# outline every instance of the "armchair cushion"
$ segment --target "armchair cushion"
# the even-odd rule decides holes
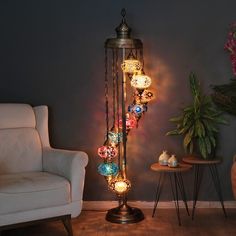
[[[39,135],[36,129],[32,128],[13,128],[9,129],[0,129],[0,174],[5,174],[30,171],[42,171],[42,149]]]
[[[43,170],[52,173],[65,177],[66,179],[70,181],[71,185],[71,197],[72,201],[78,201],[82,200],[84,183],[85,168],[88,162],[88,157],[86,153],[84,152],[78,151],[74,151],[58,149],[48,148],[44,148],[43,151]]]
[[[16,212],[57,206],[64,205],[70,203],[70,183],[63,177],[52,174],[45,172],[23,172],[25,173],[9,174],[1,175],[0,182],[0,201],[1,205],[0,210],[0,214],[7,214]]]

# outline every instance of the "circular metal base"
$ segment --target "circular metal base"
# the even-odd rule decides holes
[[[144,218],[144,216],[141,210],[140,209],[131,207],[126,204],[123,204],[115,208],[109,209],[106,215],[106,220],[113,223],[124,224],[136,223],[143,220]]]

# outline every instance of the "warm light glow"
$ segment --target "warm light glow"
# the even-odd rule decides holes
[[[111,159],[117,156],[118,152],[117,148],[113,146],[102,146],[98,148],[98,154],[101,158],[106,159]]]
[[[115,192],[119,195],[123,194],[129,191],[131,187],[131,184],[129,180],[121,178],[122,177],[117,177],[119,178],[116,178],[110,181],[109,186],[110,189]]]
[[[131,80],[131,86],[138,89],[144,89],[148,88],[151,84],[151,78],[146,75],[142,73],[139,73],[135,75],[134,74]]]
[[[101,163],[98,167],[98,171],[101,175],[106,176],[113,176],[117,175],[119,169],[117,164],[112,162],[108,163]]]
[[[137,123],[137,121],[135,117],[128,113],[126,113],[126,129],[129,130],[135,127],[136,127]],[[120,119],[119,122],[119,127],[122,128],[122,119]]]
[[[135,102],[138,104],[146,104],[152,100],[154,96],[152,92],[148,90],[145,90],[141,93],[138,92],[138,91],[134,94]]]
[[[140,61],[135,59],[126,59],[128,60],[124,60],[121,66],[121,67],[123,71],[123,72],[132,74],[136,73],[142,69],[142,65]]]
[[[115,191],[119,193],[123,193],[127,191],[128,186],[126,185],[128,184],[122,181],[119,181],[115,183]]]

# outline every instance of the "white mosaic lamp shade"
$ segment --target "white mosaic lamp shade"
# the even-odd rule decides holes
[[[148,76],[142,73],[140,74],[133,75],[132,79],[131,80],[131,86],[137,89],[144,89],[148,88],[151,84],[151,78]]]
[[[123,72],[133,74],[138,72],[142,69],[142,65],[140,61],[136,59],[126,59],[128,60],[124,60],[121,66]]]

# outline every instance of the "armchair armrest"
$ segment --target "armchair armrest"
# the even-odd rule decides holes
[[[62,176],[69,180],[71,185],[71,201],[77,201],[82,200],[85,172],[85,168],[88,162],[88,157],[86,153],[85,152],[77,151],[72,151],[60,149],[47,148],[43,148],[43,170],[52,173]]]

